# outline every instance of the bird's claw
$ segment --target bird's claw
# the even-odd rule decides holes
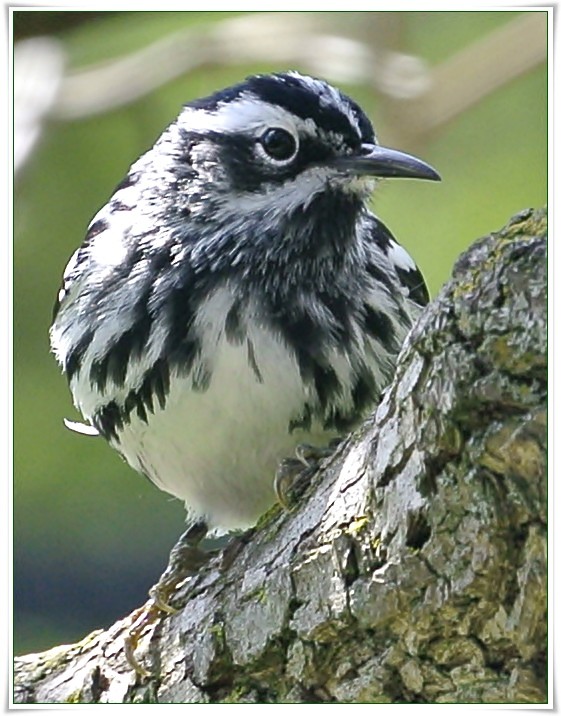
[[[341,438],[334,438],[327,446],[319,447],[306,444],[300,444],[295,448],[295,458],[286,458],[280,464],[275,474],[274,487],[277,498],[282,507],[288,510],[293,509],[301,496],[310,483],[312,477],[318,468],[322,460],[331,456],[340,442]]]
[[[175,615],[179,610],[170,604],[170,599],[179,584],[188,577],[193,576],[212,554],[200,549],[200,543],[207,533],[208,529],[205,523],[200,522],[191,526],[181,536],[171,551],[167,567],[158,581],[149,591],[150,600],[138,612],[125,640],[125,655],[128,662],[137,674],[142,677],[147,677],[151,675],[149,671],[139,663],[135,653],[142,632],[163,615]]]

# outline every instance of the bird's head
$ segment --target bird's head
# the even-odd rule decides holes
[[[380,146],[371,123],[357,103],[326,82],[293,72],[253,76],[241,83],[186,105],[175,124],[176,143],[188,156],[188,162],[195,171],[185,182],[186,191],[191,193],[191,213],[208,212],[208,201],[214,203],[214,211],[229,217],[246,213],[264,212],[269,216],[289,216],[292,212],[305,210],[318,195],[346,194],[354,200],[364,200],[370,193],[377,178],[406,177],[436,180],[440,177],[428,164],[406,153]]]

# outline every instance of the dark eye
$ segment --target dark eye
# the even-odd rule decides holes
[[[286,161],[290,159],[295,155],[297,148],[297,143],[295,138],[291,133],[284,129],[280,128],[268,128],[261,136],[259,141],[267,155],[271,158],[278,161]]]

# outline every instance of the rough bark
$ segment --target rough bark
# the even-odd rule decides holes
[[[414,702],[541,703],[547,701],[546,401],[547,397],[546,213],[540,210],[520,213],[502,230],[478,241],[458,260],[453,276],[413,330],[402,353],[394,380],[374,415],[323,464],[308,493],[290,514],[275,508],[260,523],[251,538],[226,560],[215,559],[179,590],[185,606],[177,615],[160,619],[142,637],[137,653],[153,675],[139,678],[125,661],[123,645],[131,617],[106,630],[92,633],[79,643],[16,659],[14,697],[16,702]]]

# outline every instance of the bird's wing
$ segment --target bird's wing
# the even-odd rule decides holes
[[[425,280],[420,270],[410,255],[396,240],[390,230],[376,217],[372,238],[384,252],[394,270],[407,298],[422,307],[428,304],[430,297]]]

